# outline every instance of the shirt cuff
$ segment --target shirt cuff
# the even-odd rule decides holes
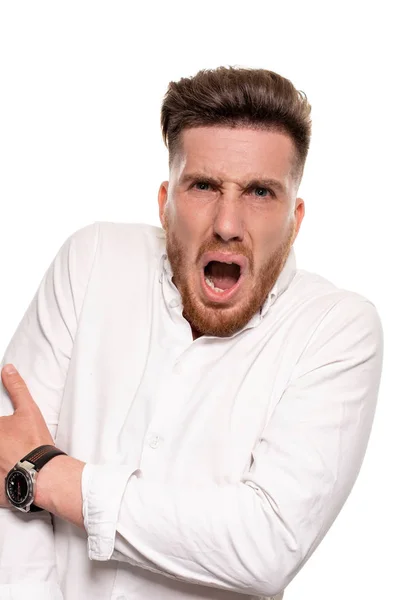
[[[131,466],[110,464],[100,465],[86,464],[82,473],[82,489],[84,526],[88,535],[88,555],[90,560],[106,561],[110,559],[114,550],[116,531],[120,507],[125,489],[129,479],[133,475],[141,475],[140,469],[133,470]]]
[[[19,584],[10,584],[0,585],[0,600],[63,600],[63,596],[58,584],[51,582],[44,582],[40,583],[30,582],[31,583]]]

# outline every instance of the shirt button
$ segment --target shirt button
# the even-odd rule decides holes
[[[158,435],[154,435],[150,437],[149,442],[149,446],[154,449],[155,449],[159,446],[160,442],[160,439]]]
[[[170,301],[169,304],[170,307],[173,308],[177,307],[179,305],[179,301],[175,299],[174,299]]]

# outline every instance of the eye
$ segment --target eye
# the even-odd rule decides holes
[[[275,195],[273,191],[269,188],[257,186],[255,186],[251,188],[250,187],[250,191],[255,191],[256,198],[257,197],[262,198],[266,198],[269,196],[274,197]]]
[[[209,182],[205,181],[195,181],[191,186],[191,188],[194,188],[203,191],[208,191],[209,188],[210,190],[211,185]]]

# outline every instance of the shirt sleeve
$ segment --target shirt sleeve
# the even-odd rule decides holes
[[[64,387],[79,317],[94,257],[97,240],[97,223],[80,230],[71,236],[63,245],[44,276],[36,293],[6,350],[1,366],[7,363],[13,363],[21,374],[44,417],[53,438],[56,434]],[[44,512],[25,514],[11,507],[0,509],[0,600],[19,600],[28,596],[31,600],[58,600],[62,597],[58,584],[51,514]],[[0,384],[0,416],[13,414],[12,404],[4,387]]]
[[[285,588],[317,547],[340,511],[357,477],[366,449],[375,410],[381,374],[383,339],[381,324],[375,306],[350,294],[330,309],[310,337],[288,385],[252,453],[251,466],[238,484],[189,486],[162,483],[146,480],[146,474],[134,470],[117,473],[102,467],[88,468],[90,479],[85,490],[85,522],[89,535],[89,558],[99,560],[115,559],[180,580],[251,595],[275,596]],[[112,501],[108,491],[118,479]]]

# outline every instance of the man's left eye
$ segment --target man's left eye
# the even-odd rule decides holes
[[[259,197],[266,197],[267,195],[271,195],[272,197],[272,192],[268,188],[260,187],[256,187],[252,190],[255,191],[255,195]]]

